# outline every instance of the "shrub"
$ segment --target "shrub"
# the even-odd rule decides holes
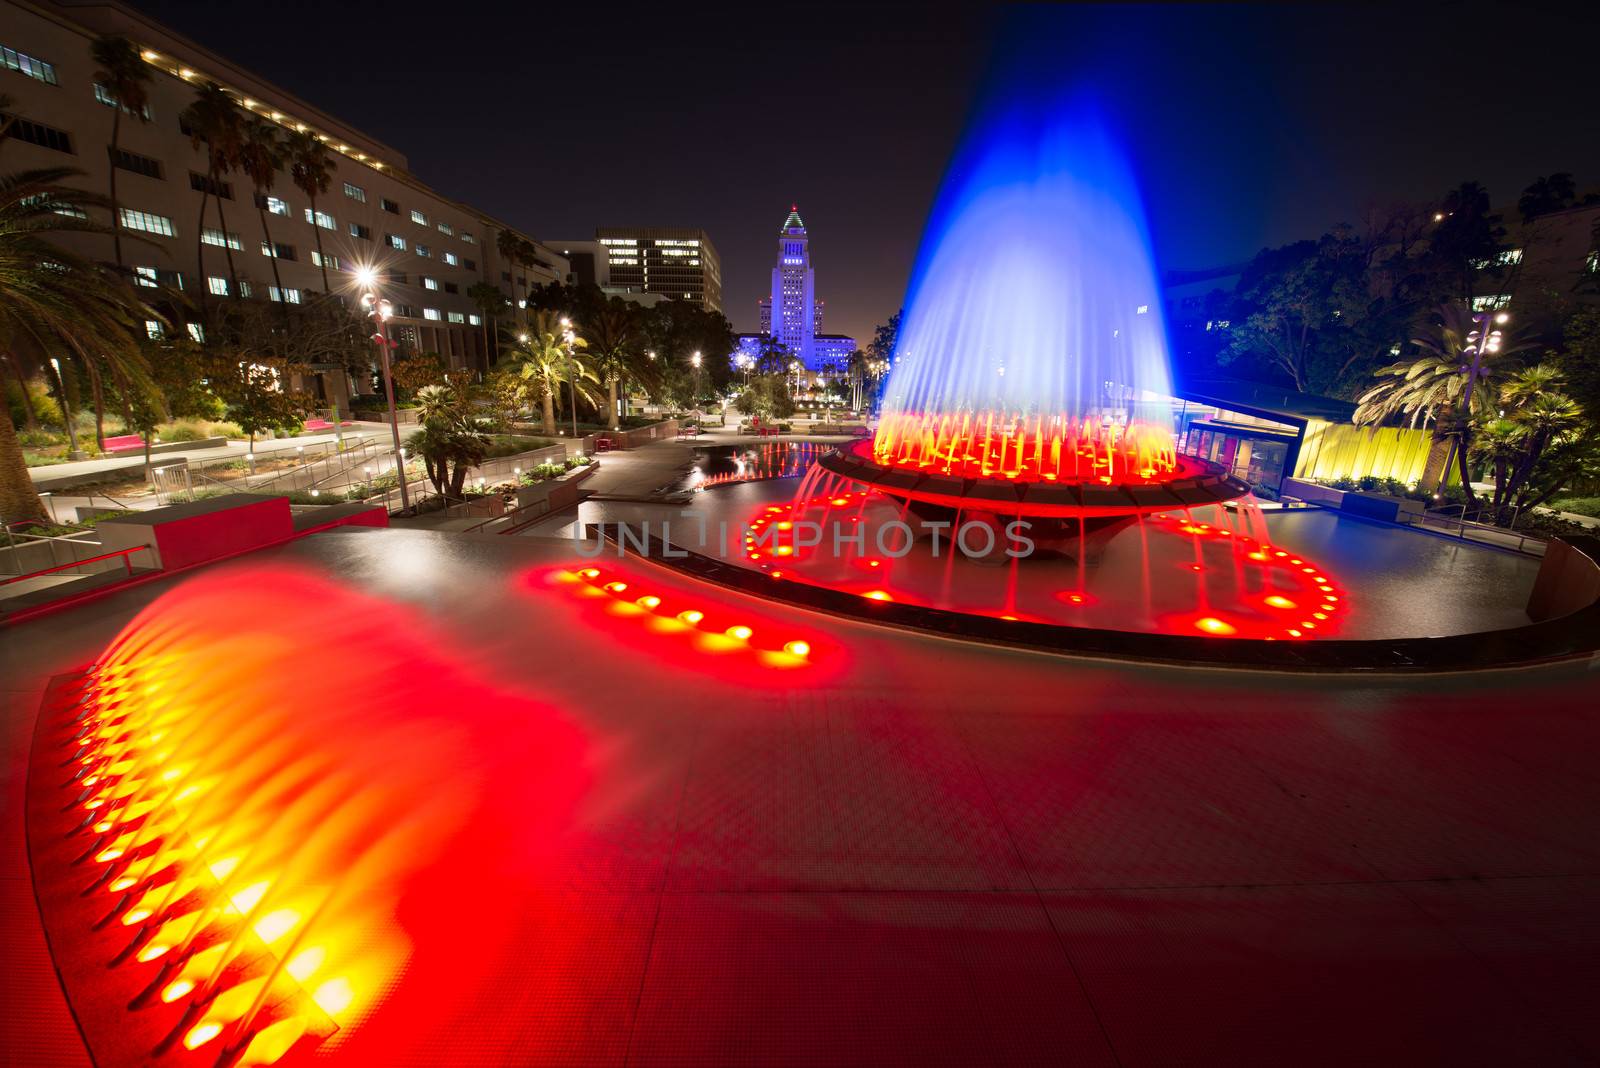
[[[1600,517],[1600,497],[1590,497],[1582,498],[1574,497],[1557,499],[1550,502],[1548,506],[1553,510],[1591,517]]]
[[[42,428],[32,430],[24,429],[19,429],[16,434],[20,444],[26,448],[44,448],[67,444],[65,434]]]
[[[552,439],[511,434],[495,434],[490,436],[490,443],[485,458],[504,457],[552,446],[556,444]]]
[[[203,440],[206,436],[195,422],[185,421],[166,424],[158,428],[157,434],[163,442],[191,442]]]
[[[64,427],[60,408],[56,400],[48,391],[42,379],[34,378],[27,382],[28,395],[38,422],[43,426]],[[21,389],[13,379],[8,378],[5,382],[5,396],[14,425],[20,428],[26,424],[26,411],[22,401]]]

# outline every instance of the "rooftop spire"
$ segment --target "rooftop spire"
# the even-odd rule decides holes
[[[782,232],[792,228],[805,229],[804,223],[798,214],[798,209],[797,205],[792,205],[791,210],[779,231]]]

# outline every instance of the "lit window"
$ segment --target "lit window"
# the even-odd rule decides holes
[[[113,107],[119,106],[117,100],[107,87],[98,82],[94,82],[93,88],[95,99],[102,104]],[[143,108],[140,116],[146,121],[151,120],[151,113],[147,103]],[[131,115],[135,114],[131,108],[123,107],[123,113]]]
[[[1592,251],[1586,256],[1585,269],[1587,273],[1600,273],[1600,251]]]
[[[227,296],[229,292],[229,284],[227,278],[213,276],[209,276],[207,280],[209,292],[213,295],[218,296]]]
[[[440,288],[438,280],[422,275],[421,280],[422,284],[425,289],[437,291]]]
[[[336,223],[332,216],[322,211],[316,211],[314,214],[312,209],[308,207],[304,212],[305,222],[311,223],[324,229],[333,230],[337,229]]]
[[[276,197],[268,196],[264,198],[264,205],[267,211],[272,214],[282,216],[287,216],[291,213],[290,208],[286,201]]]
[[[1496,311],[1508,305],[1511,298],[1510,294],[1495,294],[1473,297],[1471,303],[1472,311]]]
[[[413,209],[410,213],[411,222],[424,226],[428,225],[428,221],[426,216],[423,212]]]
[[[350,236],[366,240],[371,240],[372,233],[370,227],[353,222],[348,224],[348,231]]]
[[[421,257],[427,258],[431,258],[431,252],[429,246],[418,243],[414,248],[415,254]]]
[[[465,322],[465,317],[463,313],[452,311],[447,313],[448,322],[460,324]]]
[[[160,339],[163,335],[163,329],[161,323],[157,320],[145,320],[144,324],[148,338],[153,339]]]
[[[438,309],[428,308],[423,308],[423,317],[428,320],[437,321],[441,319],[441,314]]]
[[[7,69],[18,72],[50,85],[59,85],[53,64],[15,51],[0,45],[0,64]]]
[[[204,343],[205,339],[203,324],[197,323],[188,323],[186,326],[189,336],[197,343]]]
[[[121,222],[125,229],[134,230],[170,237],[177,235],[172,219],[163,216],[128,208],[121,208]]]
[[[402,236],[393,234],[385,234],[385,242],[392,248],[402,251],[407,249],[407,242]]]
[[[311,259],[314,266],[320,267],[325,266],[332,270],[341,270],[339,258],[335,255],[319,253],[313,250],[311,253]]]
[[[454,253],[447,251],[442,251],[442,260],[448,265],[454,266],[458,265],[458,257]]]
[[[362,203],[366,202],[366,193],[364,189],[346,181],[343,185],[344,194],[348,197]]]
[[[268,286],[268,298],[276,302],[284,302],[297,304],[301,303],[301,293],[299,289],[286,287],[281,290],[275,286]]]
[[[451,225],[441,220],[437,222],[437,229],[442,233],[448,236],[452,236],[454,232]]]
[[[482,325],[482,320],[480,316],[476,314],[468,314],[467,318],[469,325],[478,326]]]
[[[460,234],[460,238],[464,243],[471,244],[475,244],[475,239],[472,233],[464,231]]]
[[[135,268],[135,281],[139,286],[154,288],[158,286],[158,277],[156,268],[140,266]]]

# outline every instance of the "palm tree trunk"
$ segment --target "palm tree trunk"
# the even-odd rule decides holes
[[[111,140],[108,149],[110,209],[115,261],[120,271],[123,265],[123,259],[120,236],[120,209],[117,192],[117,182],[118,170],[116,157],[119,146],[121,109],[120,103],[113,107],[113,126]]]
[[[222,239],[222,245],[228,267],[232,294],[236,297],[243,296],[240,291],[239,280],[234,261],[228,235],[222,198],[219,194],[216,198],[217,212]],[[221,179],[217,171],[213,167],[211,179],[215,188],[221,189]]]
[[[620,423],[618,412],[618,394],[619,380],[615,377],[611,377],[608,382],[609,406],[609,417],[608,424],[610,429],[614,431],[619,429]]]
[[[90,380],[92,402],[95,414],[95,433],[97,448],[100,452],[104,453],[104,401],[103,384],[98,370],[92,358],[84,358],[84,365]]]
[[[258,202],[258,210],[265,244],[270,253],[269,257],[275,287],[278,292],[280,301],[286,299],[281,280],[276,252],[276,247],[271,237],[265,208]],[[258,189],[258,196],[265,196]]]
[[[206,314],[209,306],[209,285],[204,266],[204,222],[210,194],[208,189],[202,191],[199,221],[197,228],[197,268],[199,272],[198,287],[202,318],[209,318]]]
[[[0,418],[0,520],[10,522],[25,520],[48,521],[48,515],[31,479],[14,425],[8,411],[4,418]]]
[[[323,250],[321,232],[322,228],[318,222],[315,193],[308,191],[312,215],[312,222],[319,262],[324,283],[324,292],[331,294],[331,287],[329,282],[327,266],[327,258]]]
[[[547,436],[554,437],[556,432],[553,391],[548,382],[542,396],[543,433]]]

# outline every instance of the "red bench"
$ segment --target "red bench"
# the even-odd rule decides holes
[[[145,442],[140,434],[104,438],[104,449],[107,453],[137,450],[142,450],[145,446]]]

